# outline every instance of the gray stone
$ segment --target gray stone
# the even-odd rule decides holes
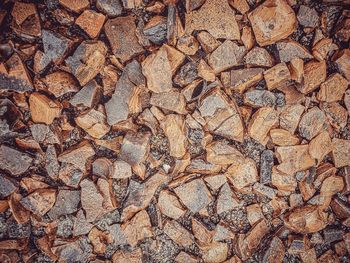
[[[319,17],[317,11],[314,9],[309,8],[308,6],[302,5],[301,5],[298,12],[297,17],[299,23],[305,27],[317,27],[319,23]]]
[[[97,0],[96,2],[96,6],[98,9],[109,17],[115,17],[121,15],[123,10],[123,7],[120,1],[121,0]]]
[[[53,207],[49,212],[48,215],[49,215],[51,219],[56,219],[61,216],[63,215],[67,215],[75,212],[78,210],[78,206],[80,202],[80,190],[60,190],[57,196],[55,205]]]
[[[12,148],[8,147],[4,145],[0,145],[0,165],[1,169],[6,171],[10,173],[14,176],[18,176],[23,173],[27,171],[31,165],[33,160],[28,154],[18,151]]]
[[[256,108],[265,107],[272,107],[276,105],[276,99],[275,94],[267,90],[250,90],[244,94],[244,103]]]
[[[181,67],[179,71],[174,78],[174,83],[180,86],[181,87],[183,87],[191,83],[198,77],[197,64],[193,62],[190,62]]]
[[[274,164],[274,160],[273,151],[269,150],[264,150],[261,155],[260,160],[260,183],[265,184],[269,184],[271,181],[272,168]]]
[[[2,174],[0,174],[0,199],[3,199],[13,193],[17,188],[11,180],[7,178]]]

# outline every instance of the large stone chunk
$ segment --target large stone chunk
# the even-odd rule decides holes
[[[281,87],[285,86],[291,79],[290,71],[289,70],[286,64],[287,63],[280,63],[269,69],[264,72],[264,76],[268,89],[271,90]]]
[[[16,150],[5,145],[1,145],[0,148],[0,165],[2,170],[8,171],[12,175],[16,177],[27,171],[31,165],[32,164],[33,158],[29,156],[29,155]]]
[[[157,173],[149,178],[148,180],[141,184],[137,182],[132,180],[129,185],[130,192],[125,202],[124,208],[122,214],[122,221],[124,222],[131,218],[135,214],[140,211],[146,208],[150,203],[153,197],[155,192],[159,186],[168,181],[168,177],[162,173]]]
[[[187,112],[186,107],[186,103],[185,98],[183,94],[175,90],[174,91],[159,93],[153,93],[150,100],[150,104],[154,106],[156,106],[163,109],[173,111],[179,114],[186,114]]]
[[[237,106],[234,101],[230,101],[226,95],[221,90],[215,89],[210,93],[200,102],[199,109],[201,115],[204,119],[206,123],[208,130],[213,133],[231,139],[239,141],[243,141],[244,129],[242,120]]]
[[[21,200],[20,203],[28,210],[39,216],[42,216],[46,214],[53,206],[55,202],[56,198],[56,190],[52,189],[39,189],[29,195]]]
[[[300,121],[299,126],[299,131],[300,135],[309,140],[310,140],[320,133],[322,129],[325,129],[324,125],[325,125],[326,120],[326,116],[323,111],[321,111],[318,107],[314,107],[311,109],[303,115]]]
[[[239,28],[235,18],[235,13],[231,8],[226,0],[212,0],[210,1],[206,1],[204,5],[199,9],[195,11],[190,12],[186,14],[185,31],[191,35],[194,30],[207,30],[210,34],[216,38],[220,38],[234,40],[238,40],[240,36]]]
[[[143,47],[139,44],[138,39],[136,35],[136,29],[135,20],[133,16],[127,16],[125,17],[120,17],[113,19],[108,20],[105,25],[104,28],[107,37],[112,47],[112,50],[115,56],[120,59],[123,63],[129,60],[135,56],[141,54],[143,51]]]
[[[242,153],[232,146],[227,144],[222,141],[215,141],[206,146],[207,157],[207,161],[213,164],[222,165],[227,165],[231,164],[234,159],[243,157]]]
[[[65,215],[73,213],[77,211],[78,210],[78,206],[80,202],[80,191],[78,190],[60,190],[57,196],[55,205],[51,209],[48,214],[49,215],[51,219],[56,219],[63,215]]]
[[[173,219],[178,219],[184,215],[186,211],[175,196],[170,193],[169,191],[163,190],[159,195],[158,202],[158,206],[161,213]]]
[[[41,33],[40,17],[39,16],[34,3],[15,2],[11,14],[13,18],[12,21],[11,26],[16,33],[21,36],[30,37],[40,37]]]
[[[68,66],[73,74],[78,80],[82,86],[86,84],[98,74],[103,68],[105,61],[105,57],[107,52],[107,48],[103,42],[99,41],[83,41],[77,48],[72,56],[68,57],[65,61]]]
[[[10,195],[15,191],[17,190],[17,188],[15,184],[9,179],[2,174],[0,174],[0,199],[3,199]]]
[[[310,61],[304,65],[304,80],[302,84],[298,86],[299,91],[303,93],[303,94],[307,94],[313,91],[319,87],[321,83],[325,81],[326,79],[327,74],[326,69],[326,62],[324,61],[319,62],[317,61]]]
[[[70,10],[76,13],[80,13],[83,10],[89,7],[89,0],[78,0],[74,1],[68,0],[59,0],[59,3]]]
[[[214,69],[215,73],[219,73],[232,67],[235,66],[242,64],[243,60],[243,58],[246,52],[246,48],[243,46],[239,46],[235,43],[229,40],[227,40],[222,44],[209,55],[208,62],[210,66]]]
[[[122,75],[118,81],[111,99],[105,104],[107,117],[107,121],[109,125],[113,125],[125,120],[128,118],[129,114],[134,113],[141,111],[141,107],[139,97],[140,90],[145,84],[145,78],[141,71],[141,65],[135,60],[131,61],[133,62],[128,63],[125,67]]]
[[[85,171],[85,167],[87,160],[95,154],[94,148],[93,148],[89,142],[85,141],[83,141],[83,142],[68,149],[59,155],[58,160],[61,162],[68,163],[73,165],[77,168],[79,168],[83,171]]]
[[[101,30],[105,20],[105,16],[103,14],[96,12],[93,10],[86,10],[76,19],[75,23],[81,28],[92,38],[96,38],[99,34]]]
[[[164,233],[167,235],[177,244],[184,247],[188,247],[192,245],[195,241],[193,235],[175,220],[170,220],[172,221],[167,221],[164,226]]]
[[[244,93],[243,97],[244,103],[254,108],[267,107],[274,107],[276,104],[277,97],[270,91],[266,90],[250,90],[245,93]]]
[[[349,84],[348,80],[343,77],[338,73],[334,73],[336,74],[331,75],[326,81],[321,84],[320,89],[320,90],[317,95],[318,100],[322,101],[331,102],[335,102],[341,100]]]
[[[152,54],[145,59],[142,63],[142,73],[146,76],[147,80],[147,85],[148,89],[156,93],[165,92],[169,92],[172,88],[172,77],[179,66],[181,65],[185,58],[184,54],[172,47],[167,45],[163,45],[158,51]]]
[[[76,118],[75,119],[76,124],[83,129],[91,136],[95,138],[99,139],[109,132],[110,128],[108,124],[107,126],[106,120],[106,116],[101,112],[94,109],[92,109],[81,114]]]
[[[264,48],[262,48],[257,46],[255,47],[249,51],[245,57],[245,61],[249,66],[268,67],[272,67],[274,64],[274,60],[270,53]]]
[[[295,14],[293,10],[289,5],[286,0],[267,0],[260,5],[250,13],[249,12],[248,17],[252,25],[255,36],[257,41],[260,46],[264,46],[272,44],[278,41],[287,37],[293,33],[296,27],[297,23]]]
[[[332,152],[334,163],[337,168],[350,165],[350,140],[347,140],[335,138],[331,141],[333,142],[333,152]]]
[[[258,173],[255,162],[252,159],[248,158],[240,157],[242,158],[237,158],[232,160],[232,165],[228,168],[226,173],[225,174],[228,179],[237,190],[240,190],[244,188],[252,185],[256,182],[258,181]]]
[[[99,218],[103,213],[102,205],[103,203],[103,198],[101,194],[98,190],[95,184],[91,181],[87,179],[83,179],[80,184],[81,188],[81,204],[86,214],[86,218],[87,222],[92,222]]]
[[[132,166],[133,166],[137,165],[141,163],[146,159],[150,149],[149,142],[150,134],[148,133],[145,134],[139,133],[128,132],[125,136],[121,147],[120,159],[128,163]]]
[[[98,9],[109,17],[115,17],[121,15],[123,10],[123,7],[120,1],[121,0],[97,0],[96,2],[96,6]]]
[[[298,20],[301,25],[305,27],[317,27],[319,24],[319,20],[320,18],[316,10],[309,7],[305,5],[301,5],[298,12],[297,17]]]
[[[248,88],[256,84],[261,80],[263,79],[263,75],[264,69],[260,68],[244,68],[246,69],[241,69],[231,70],[229,74],[230,74],[229,81],[225,86],[229,86],[231,88],[235,91],[242,93]]]
[[[289,40],[284,40],[277,43],[277,47],[279,54],[279,55],[281,62],[289,62],[293,59],[296,58],[305,59],[309,59],[313,58],[313,57],[304,46],[295,41],[288,39]]]
[[[88,82],[79,92],[75,94],[71,100],[69,101],[73,106],[78,107],[84,107],[91,108],[95,106],[98,102],[99,101],[102,94],[102,90],[101,86],[99,86],[95,80],[91,80],[93,81]]]
[[[183,204],[194,213],[196,213],[205,208],[212,201],[212,197],[204,182],[200,179],[196,179],[192,181],[184,184],[175,188],[174,190],[176,194],[180,199]]]
[[[268,140],[268,134],[271,129],[278,123],[278,115],[277,111],[270,107],[263,107],[254,113],[249,124],[248,129],[248,133],[250,137],[254,139],[260,143],[264,145],[266,145],[266,144]]]
[[[64,71],[59,70],[45,76],[42,80],[46,86],[48,91],[50,92],[57,98],[65,94],[73,92],[77,92],[79,91],[79,87],[78,83],[72,75]]]
[[[239,204],[237,200],[235,199],[232,191],[228,183],[225,183],[221,188],[217,198],[216,205],[216,209],[218,214],[220,214],[231,210],[238,206],[239,206]]]
[[[350,49],[345,49],[343,50],[342,50],[338,53],[336,55],[334,59],[336,64],[338,67],[341,73],[350,81],[350,63],[348,63],[350,59]]]
[[[29,98],[29,102],[31,115],[33,121],[37,123],[40,123],[51,124],[56,117],[58,117],[61,111],[61,108],[58,102],[56,102],[50,99],[44,95],[39,93],[32,93]]]

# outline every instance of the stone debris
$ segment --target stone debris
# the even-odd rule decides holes
[[[92,10],[86,10],[76,19],[75,23],[82,29],[92,38],[96,38],[99,34],[101,30],[105,20],[105,16]]]

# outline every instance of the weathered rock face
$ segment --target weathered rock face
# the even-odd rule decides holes
[[[260,46],[264,46],[272,44],[278,41],[287,37],[293,33],[296,27],[297,23],[296,17],[294,12],[292,8],[288,5],[287,1],[283,0],[268,0],[260,5],[250,13],[247,15],[250,21],[257,41]]]
[[[1,169],[9,172],[14,176],[18,176],[27,171],[31,165],[33,160],[33,158],[27,154],[12,148],[5,145],[1,145],[0,148],[0,159]]]

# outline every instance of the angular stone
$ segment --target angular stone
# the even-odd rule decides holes
[[[293,59],[295,58],[306,59],[312,59],[313,57],[304,46],[293,40],[287,39],[289,40],[284,40],[277,43],[276,45],[279,53],[279,57],[282,63],[283,62],[289,62]]]
[[[83,142],[68,149],[59,155],[58,160],[61,162],[68,163],[73,165],[78,168],[80,168],[84,171],[85,171],[85,167],[87,160],[91,157],[95,155],[95,152],[93,148],[88,141],[84,141]]]
[[[280,127],[287,130],[292,133],[294,134],[294,133],[297,128],[302,114],[303,114],[305,107],[300,104],[293,104],[295,105],[290,105],[286,106],[280,114]]]
[[[220,141],[215,141],[207,145],[206,150],[207,153],[206,158],[208,162],[213,164],[220,165],[227,165],[231,164],[233,159],[242,158],[243,156],[241,152],[239,151],[234,147],[225,143],[226,142]]]
[[[310,155],[308,149],[309,149],[309,145],[297,145],[295,146],[282,146],[276,148],[276,156],[280,163],[277,167],[278,170],[284,173],[293,175],[296,172],[305,170],[315,165],[315,161]]]
[[[21,59],[17,54],[13,54],[4,64],[0,63],[0,90],[11,90],[19,92],[31,91],[33,88],[31,80],[26,67],[23,63]]]
[[[309,151],[310,155],[312,158],[317,160],[317,163],[321,163],[325,156],[332,151],[333,148],[331,139],[328,133],[329,132],[324,131],[320,133],[320,134],[310,141],[309,146]]]
[[[190,35],[184,35],[178,39],[177,45],[176,47],[182,52],[187,55],[195,55],[199,48],[199,44],[195,37],[194,37]]]
[[[63,6],[76,13],[81,13],[81,11],[89,7],[89,1],[87,0],[78,0],[74,1],[66,0],[59,0],[59,3]]]
[[[176,70],[181,65],[185,58],[183,54],[172,47],[167,45],[163,45],[158,51],[152,54],[145,59],[142,63],[142,71],[147,79],[147,85],[148,89],[156,93],[165,92],[171,91],[172,87],[172,77]]]
[[[52,208],[55,203],[56,197],[56,190],[52,189],[39,189],[29,195],[25,197],[20,201],[21,205],[22,205],[28,210],[39,216],[43,216]]]
[[[200,179],[196,179],[192,181],[184,184],[175,188],[174,191],[184,205],[194,213],[198,212],[204,208],[212,201],[212,197],[204,182]]]
[[[1,145],[0,148],[0,161],[1,169],[9,172],[11,175],[16,177],[20,175],[28,170],[32,163],[33,159],[32,157],[25,153],[23,153],[15,149],[9,147],[5,145]]]
[[[291,80],[291,76],[288,68],[286,64],[284,63],[280,63],[269,69],[264,72],[264,76],[268,89],[271,90],[284,86]]]
[[[198,76],[206,80],[207,81],[211,81],[209,82],[215,81],[215,74],[211,67],[210,67],[202,58],[198,64],[197,71],[198,69]]]
[[[299,138],[288,131],[283,129],[271,129],[270,132],[270,136],[273,143],[279,146],[286,146],[295,145],[299,143]]]
[[[107,48],[103,42],[99,41],[88,41],[86,40],[81,43],[75,51],[73,55],[67,58],[65,61],[68,66],[73,74],[79,81],[80,85],[84,86],[86,84],[98,74],[103,68],[105,61],[105,57],[107,52]]]
[[[211,34],[206,31],[200,31],[197,36],[197,38],[201,45],[203,49],[206,53],[210,53],[214,51],[216,48],[220,46],[221,42],[217,40]]]
[[[348,111],[342,106],[337,102],[332,102],[334,103],[326,103],[322,105],[322,109],[324,113],[325,113],[329,123],[337,130],[344,129],[347,124],[348,115]]]
[[[125,223],[121,226],[122,231],[124,234],[128,242],[132,247],[136,246],[138,242],[146,238],[154,236],[153,235],[153,233],[149,216],[145,210],[141,210],[143,211],[138,212],[131,220]]]
[[[244,103],[254,108],[267,107],[274,107],[276,104],[277,97],[271,92],[267,90],[250,90],[245,93],[244,93],[243,97]]]
[[[50,126],[43,124],[32,124],[30,127],[31,132],[34,139],[36,141],[40,143],[49,144],[59,144],[60,142],[59,136],[56,131],[51,129]]]
[[[122,221],[124,222],[129,219],[135,214],[140,211],[146,208],[150,203],[152,199],[155,192],[159,186],[168,181],[168,177],[161,173],[157,173],[149,178],[145,182],[141,184],[137,182],[132,180],[129,185],[130,192],[125,202],[124,207],[122,214]]]
[[[95,227],[93,228],[92,228],[88,235],[88,237],[94,248],[94,253],[98,254],[102,254],[106,252],[107,245],[111,244],[113,239],[112,240],[112,236],[106,231],[101,231]]]
[[[297,17],[298,20],[301,25],[305,27],[317,27],[319,24],[319,16],[316,10],[309,7],[305,5],[301,5],[298,12]]]
[[[198,261],[198,259],[197,259],[191,255],[187,254],[187,253],[182,251],[176,256],[175,261],[177,263],[184,263],[182,262],[191,263],[197,263]]]
[[[74,236],[84,235],[89,233],[93,226],[91,223],[87,222],[83,211],[84,210],[80,209],[77,214],[74,222],[73,229],[73,236],[76,237]]]
[[[176,221],[174,220],[168,220],[164,225],[164,233],[167,235],[177,244],[184,247],[189,247],[195,242],[194,239],[193,235]]]
[[[269,263],[282,263],[285,253],[285,248],[283,243],[278,237],[274,237],[271,242],[268,249],[265,253],[263,259],[264,262]]]
[[[57,159],[57,155],[55,147],[53,145],[49,145],[47,148],[45,155],[45,168],[49,177],[50,177],[54,180],[57,180],[59,174],[60,166]]]
[[[205,30],[209,32],[213,37],[234,40],[238,40],[240,36],[239,28],[235,18],[235,14],[229,5],[227,1],[223,0],[215,0],[211,1],[206,1],[204,5],[200,9],[187,13],[186,14],[185,28],[185,32],[191,35],[194,30]]]
[[[243,69],[231,70],[230,72],[230,76],[229,87],[233,88],[233,90],[242,93],[248,88],[256,84],[261,80],[263,79],[263,74],[264,70],[261,68],[246,68],[248,69]]]
[[[74,79],[72,75],[64,71],[56,71],[52,73],[45,76],[42,80],[46,86],[48,91],[50,92],[57,98],[68,93],[74,92],[78,92],[79,90],[78,82]]]
[[[232,165],[228,168],[226,173],[225,174],[228,179],[237,190],[240,190],[244,188],[252,185],[256,182],[258,181],[258,174],[255,162],[252,159],[248,158],[244,158],[240,157],[242,158],[237,158],[233,160],[232,161]]]
[[[92,108],[97,105],[100,99],[102,94],[102,90],[101,86],[99,86],[95,80],[91,80],[93,81],[88,82],[79,92],[75,94],[69,102],[74,106],[77,107],[85,107]]]
[[[297,25],[296,17],[294,11],[288,4],[285,0],[268,0],[263,3],[256,8],[247,15],[252,25],[253,30],[257,41],[260,46],[264,46],[272,44],[278,41],[287,37],[293,33]]]
[[[277,111],[274,110],[274,108],[268,107],[263,107],[254,113],[248,126],[248,132],[249,136],[260,143],[264,145],[266,145],[268,138],[268,134],[271,128],[273,128],[278,122],[278,115]]]
[[[183,117],[180,115],[174,114],[170,114],[165,117],[165,118],[161,123],[161,125],[160,125],[168,139],[170,148],[170,155],[176,158],[181,158],[185,155],[186,151],[187,139],[185,133],[185,125]]]
[[[170,193],[169,191],[164,190],[160,192],[157,205],[158,205],[159,209],[163,215],[167,215],[166,216],[176,220],[183,216],[184,215],[186,211],[175,196]]]
[[[204,119],[206,123],[208,130],[213,133],[230,139],[239,141],[243,142],[243,136],[244,132],[243,123],[237,106],[234,101],[230,101],[224,93],[219,90],[215,89],[211,92],[200,102],[199,109],[201,115]]]
[[[77,117],[75,119],[76,124],[83,129],[91,136],[99,139],[109,132],[110,128],[106,121],[106,116],[101,112],[94,109],[92,109],[82,113]]]
[[[317,95],[318,100],[328,102],[334,102],[338,101],[342,99],[347,88],[349,84],[348,80],[347,80],[338,73],[334,73],[336,74],[331,75],[326,81],[321,84],[320,89],[320,90]]]
[[[143,47],[139,44],[138,39],[136,35],[136,29],[135,20],[133,16],[127,16],[125,17],[119,17],[114,19],[110,19],[105,23],[104,28],[107,37],[111,45],[114,55],[123,63],[140,54],[144,51]]]
[[[223,185],[227,182],[226,177],[224,174],[216,174],[214,175],[210,175],[205,177],[204,180],[209,186],[210,188],[211,189],[215,191],[217,190]]]
[[[332,141],[334,147],[332,153],[334,163],[336,168],[339,168],[345,166],[349,166],[350,164],[350,140],[346,140],[342,139],[334,138]]]
[[[112,261],[114,263],[142,263],[142,252],[141,248],[138,248],[133,251],[130,252],[126,251],[118,250],[113,254]]]
[[[143,30],[144,37],[148,40],[157,45],[160,45],[166,42],[167,36],[167,21],[166,17],[162,16],[153,16],[144,27]]]
[[[99,34],[101,30],[105,20],[105,16],[104,15],[93,10],[86,10],[76,19],[75,23],[82,29],[91,37],[89,38],[96,38]]]
[[[227,243],[217,242],[213,242],[206,246],[202,246],[201,249],[203,254],[203,258],[204,262],[222,262],[225,260],[226,260],[229,250]]]
[[[269,184],[271,181],[272,168],[274,163],[274,158],[273,151],[269,150],[265,150],[261,153],[260,158],[260,183],[265,184]]]
[[[333,44],[333,40],[329,38],[323,38],[314,45],[312,49],[312,53],[315,58],[319,61],[321,61],[326,59],[330,56],[328,55],[331,54],[335,51],[338,50],[338,46],[334,43]]]
[[[304,113],[300,121],[299,126],[299,131],[300,135],[309,140],[310,140],[316,136],[324,129],[324,125],[326,121],[326,116],[323,111],[322,111],[317,107],[313,107],[313,108],[308,111],[308,112]]]
[[[138,165],[139,164],[146,160],[150,148],[149,143],[150,134],[146,133],[147,134],[129,132],[125,135],[121,148],[120,159],[128,163],[132,166]]]
[[[83,179],[80,184],[81,188],[81,205],[85,212],[87,222],[92,222],[99,218],[99,217],[103,215],[104,212],[102,208],[103,198],[101,194],[98,190],[95,184],[91,181],[87,179]]]
[[[6,197],[10,195],[15,191],[17,190],[17,188],[15,184],[9,179],[2,174],[0,174],[0,197],[1,199],[5,199]]]
[[[208,174],[212,174],[220,172],[221,168],[221,166],[210,163],[207,162],[201,159],[192,159],[190,165],[186,167],[186,172],[193,173]]]
[[[174,83],[179,86],[182,87],[184,87],[190,84],[195,81],[198,77],[198,72],[197,67],[199,65],[195,62],[188,62],[181,67],[177,73],[174,78]]]
[[[342,50],[338,53],[337,53],[333,59],[334,59],[335,63],[338,67],[339,71],[346,77],[349,82],[350,80],[350,67],[348,62],[350,59],[350,49],[346,49]]]
[[[265,67],[272,67],[274,64],[274,59],[266,49],[259,47],[255,47],[249,51],[244,58],[246,63],[250,66]]]
[[[62,163],[61,167],[60,168],[58,178],[66,185],[74,188],[78,188],[80,180],[81,180],[83,176],[86,171],[83,169],[85,168],[84,166],[80,167],[76,167],[75,165],[68,163]],[[83,171],[81,170],[80,169],[80,168],[84,170]]]
[[[258,222],[263,219],[264,219],[264,215],[263,214],[260,206],[258,205],[260,204],[253,204],[246,207],[247,213],[247,218],[249,222],[250,225],[253,226]]]
[[[235,199],[232,191],[228,183],[225,183],[221,188],[217,198],[216,205],[216,210],[218,214],[220,214],[231,210],[239,206],[239,202]]]
[[[41,32],[40,19],[36,7],[34,3],[15,2],[11,14],[13,18],[11,25],[14,31],[21,36],[26,36],[41,37]]]
[[[174,91],[165,92],[159,93],[153,93],[151,97],[150,102],[151,105],[156,106],[163,109],[173,111],[179,114],[186,114],[187,112],[186,107],[186,103],[185,98],[181,93],[174,90]]]
[[[111,193],[111,191],[112,183],[103,178],[99,178],[97,181],[97,187],[103,198],[102,207],[104,209],[105,213],[109,212],[117,208],[116,205],[116,201],[114,197]]]
[[[229,40],[227,40],[222,44],[210,54],[208,59],[208,63],[213,69],[215,73],[219,73],[232,67],[235,66],[241,65],[243,61],[243,58],[246,52],[246,50],[244,46],[239,46],[235,43]]]
[[[304,81],[298,88],[298,90],[304,94],[307,94],[313,91],[319,87],[326,79],[327,74],[326,71],[326,62],[324,61],[319,62],[315,61],[310,61],[304,65]]]
[[[131,167],[128,163],[120,160],[118,160],[113,163],[112,174],[111,172],[111,177],[115,179],[120,179],[129,178],[132,176],[132,172]]]
[[[291,79],[297,82],[298,83],[302,83],[304,75],[304,63],[302,59],[298,58],[293,58],[290,62],[289,66],[289,70],[291,75]]]
[[[123,7],[120,1],[121,0],[97,0],[96,2],[96,6],[98,9],[109,17],[115,17],[121,15],[123,10]]]
[[[286,193],[291,193],[295,192],[296,186],[297,188],[297,183],[296,179],[293,174],[287,174],[279,171],[275,168],[273,168],[271,178],[271,184],[277,188],[282,194],[288,192]]]
[[[59,218],[60,216],[65,215],[71,214],[77,211],[78,210],[78,206],[80,202],[80,191],[78,190],[65,190],[61,190],[60,189],[56,198],[56,202],[55,204],[49,212],[48,214],[50,218],[54,220]]]
[[[61,109],[60,105],[56,102],[49,99],[49,98],[42,94],[38,93],[32,93],[29,98],[29,102],[31,115],[33,121],[37,123],[40,123],[51,124],[55,118],[59,116]]]

